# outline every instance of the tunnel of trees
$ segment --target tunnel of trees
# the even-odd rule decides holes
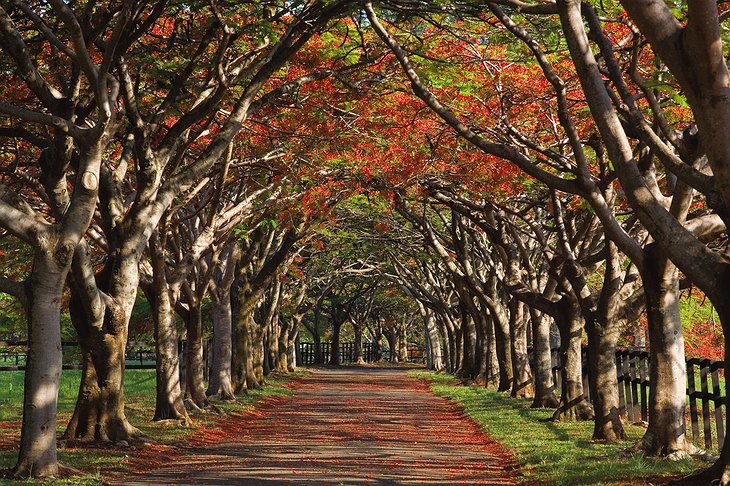
[[[4,333],[28,341],[21,443],[14,472],[17,477],[57,475],[56,406],[62,362],[61,339],[78,341],[83,374],[75,410],[62,436],[84,443],[134,441],[142,434],[124,415],[124,356],[130,341],[153,341],[156,360],[156,419],[188,423],[193,412],[262,385],[267,374],[295,368],[299,342],[313,342],[317,363],[340,364],[339,341],[354,342],[355,361],[362,361],[363,344],[375,344],[376,359],[407,360],[409,346],[423,348],[428,367],[553,408],[555,421],[593,420],[593,440],[624,441],[615,358],[617,347],[645,345],[650,355],[648,428],[636,449],[649,456],[681,456],[698,452],[685,433],[686,354],[721,359],[730,343],[730,272],[726,224],[730,215],[730,79],[726,62],[729,12],[726,1],[504,0],[491,2],[407,0],[205,1],[100,1],[0,2],[0,292]],[[718,460],[696,476],[730,485],[730,441],[726,441]],[[203,346],[212,341],[213,364],[208,383],[203,380]],[[553,380],[551,348],[558,346],[562,365],[559,390]],[[137,326],[140,307],[151,319]]]

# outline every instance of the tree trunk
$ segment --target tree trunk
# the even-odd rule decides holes
[[[340,354],[339,350],[340,338],[340,332],[342,324],[333,323],[333,330],[331,346],[330,351],[330,355],[329,364],[335,366],[340,366]]]
[[[533,353],[532,366],[534,378],[534,391],[535,395],[531,407],[534,408],[554,408],[558,407],[559,401],[555,393],[555,387],[552,376],[552,358],[550,336],[551,319],[536,310],[530,308],[533,343]]]
[[[386,333],[386,338],[388,342],[389,348],[389,360],[392,364],[398,362],[397,343],[397,337],[395,332],[396,331],[392,330]]]
[[[554,421],[579,421],[593,419],[593,411],[591,406],[585,398],[583,390],[582,370],[581,341],[583,326],[583,322],[578,302],[563,295],[559,305],[560,312],[556,319],[561,338],[560,353],[562,366],[561,373],[561,392],[560,403],[553,416]]]
[[[217,395],[223,400],[235,400],[231,378],[232,328],[232,317],[230,296],[221,300],[212,299],[213,343],[213,358],[207,392],[208,396]]]
[[[233,384],[234,393],[238,394],[243,392],[248,389],[252,389],[257,387],[257,382],[254,371],[254,359],[252,353],[253,348],[252,345],[251,328],[258,327],[254,320],[253,315],[254,309],[250,302],[245,302],[239,301],[239,303],[233,323],[231,369],[231,376]]]
[[[270,349],[271,343],[271,330],[269,326],[265,326],[267,327],[262,327],[262,345],[263,349],[262,354],[262,358],[263,376],[265,377],[269,375],[273,369],[271,363]]]
[[[649,426],[638,447],[648,456],[664,456],[676,453],[680,455],[694,449],[685,434],[686,385],[687,381],[682,326],[679,311],[679,288],[678,271],[654,243],[645,249],[644,271],[642,277],[647,306],[650,346],[650,362]]]
[[[499,364],[499,382],[498,391],[510,391],[512,384],[513,374],[510,339],[509,328],[509,320],[508,316],[504,315],[499,317],[495,316],[493,320],[495,324],[495,337],[497,357]]]
[[[295,371],[295,369],[301,361],[299,347],[299,336],[298,331],[299,327],[298,326],[292,330],[289,336],[288,347],[289,362],[289,366],[288,371],[291,372]]]
[[[322,350],[321,340],[319,336],[313,336],[314,340],[314,364],[323,364],[324,360]]]
[[[478,366],[476,361],[477,339],[477,332],[475,322],[465,310],[462,313],[463,332],[462,333],[462,352],[463,360],[459,375],[466,380],[474,380],[478,374]]]
[[[527,319],[525,314],[524,304],[513,298],[512,300],[510,320],[510,331],[511,353],[513,374],[512,386],[510,396],[515,397],[530,398],[534,396],[534,391],[532,374],[529,363],[529,359],[527,347]]]
[[[494,389],[498,389],[500,377],[500,365],[497,354],[496,337],[494,319],[488,314],[486,321],[487,328],[486,329],[487,338],[486,349],[487,357],[488,375],[485,386]]]
[[[375,332],[373,346],[374,362],[378,362],[382,361],[382,331],[379,325]]]
[[[251,325],[250,331],[251,345],[251,355],[253,362],[253,367],[255,383],[255,388],[259,388],[263,386],[264,382],[264,360],[265,356],[264,349],[264,328],[252,319],[250,323]]]
[[[474,378],[471,385],[486,386],[488,377],[488,368],[487,337],[486,333],[487,321],[487,316],[484,315],[481,310],[474,306],[473,310],[476,314],[474,320],[474,325],[476,337],[475,342],[474,370],[473,372]]]
[[[124,410],[124,376],[128,323],[137,295],[139,276],[137,259],[131,258],[120,258],[113,266],[114,272],[104,284],[109,285],[101,289],[107,291],[110,298],[106,304],[105,312],[95,321],[84,311],[80,300],[83,294],[72,288],[70,306],[70,315],[78,336],[82,359],[82,377],[73,415],[63,435],[65,439],[95,440],[103,442],[129,441],[142,435],[140,431],[128,423]]]
[[[444,336],[444,355],[446,367],[446,370],[451,373],[455,370],[455,358],[453,352],[454,346],[453,335],[445,324],[442,328],[442,332]]]
[[[434,317],[432,311],[427,310],[424,319],[424,325],[429,354],[429,369],[436,371],[441,371],[445,368],[438,328]]]
[[[604,279],[595,319],[589,320],[587,324],[588,343],[589,385],[595,416],[593,439],[612,442],[627,439],[619,413],[620,408],[615,354],[617,341],[621,331],[617,314],[619,306],[619,293],[623,281],[622,277],[620,256],[616,247],[611,241],[606,242],[609,255],[606,259]]]
[[[277,342],[277,349],[278,357],[276,371],[280,373],[288,373],[290,365],[289,362],[289,357],[288,346],[290,331],[294,324],[294,319],[292,316],[285,324],[281,326]]]
[[[455,326],[453,333],[454,337],[453,342],[454,370],[451,372],[456,375],[460,375],[463,364],[463,350],[462,346],[463,340],[463,331],[461,326]]]
[[[361,365],[366,364],[363,355],[363,328],[362,324],[353,323],[354,339],[354,355],[353,359],[355,364]]]
[[[153,420],[179,420],[186,423],[190,421],[184,405],[180,379],[180,365],[178,351],[179,338],[167,288],[160,288],[155,290],[153,302],[154,331],[156,355],[156,406]]]
[[[619,405],[616,364],[616,344],[619,334],[618,329],[612,329],[590,323],[587,327],[588,339],[588,357],[590,390],[595,414],[595,425],[592,439],[612,442],[627,439],[619,413]]]
[[[279,342],[281,334],[281,329],[278,317],[278,315],[275,315],[268,327],[267,350],[267,359],[270,371],[276,371],[279,367],[280,356],[279,349]]]
[[[398,352],[399,362],[408,363],[408,353],[406,333],[405,328],[405,323],[401,326],[397,328],[397,348]]]
[[[202,321],[202,311],[199,303],[190,303],[190,308],[188,314],[186,347],[185,351],[186,381],[186,390],[185,395],[187,399],[191,400],[196,407],[201,408],[207,408],[210,404],[206,395],[206,390],[204,384],[203,336]]]
[[[17,463],[14,469],[14,475],[18,477],[46,477],[57,476],[58,470],[56,440],[56,423],[57,401],[62,365],[60,318],[62,295],[68,269],[58,265],[53,261],[53,256],[36,249],[34,257],[30,281],[30,297],[28,305],[28,350],[26,364],[20,449]]]

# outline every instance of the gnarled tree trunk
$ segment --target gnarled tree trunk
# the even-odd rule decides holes
[[[340,334],[342,323],[333,323],[333,329],[331,345],[330,351],[329,364],[335,366],[340,366]]]
[[[647,306],[650,346],[650,361],[649,426],[638,447],[648,456],[663,456],[676,453],[682,454],[695,449],[685,435],[686,385],[687,381],[682,325],[679,312],[679,289],[678,270],[666,257],[655,243],[644,250],[645,258],[642,277]]]
[[[524,308],[524,304],[513,298],[511,304],[510,327],[511,356],[512,360],[513,375],[512,386],[510,394],[513,397],[521,397],[528,398],[534,396],[534,391],[532,373],[530,367],[527,346],[527,317]]]
[[[259,326],[254,322],[253,313],[253,309],[245,309],[246,306],[240,305],[235,319],[233,325],[233,340],[231,364],[233,387],[235,393],[240,393],[248,389],[253,389],[258,387],[254,367],[252,329]]]
[[[189,303],[189,309],[187,315],[187,335],[185,353],[185,365],[186,369],[185,378],[186,382],[185,393],[185,398],[191,401],[197,408],[207,408],[210,404],[207,397],[204,381],[203,331],[202,312],[199,301],[194,303]]]
[[[103,314],[95,319],[84,311],[80,299],[84,299],[86,294],[72,286],[70,310],[72,321],[77,332],[82,356],[82,378],[73,415],[63,435],[67,439],[110,441],[127,441],[141,436],[141,432],[129,423],[124,412],[124,382],[125,356],[129,318],[137,296],[139,277],[137,259],[132,257],[119,257],[108,262],[106,272],[111,273],[106,281],[102,278],[100,284],[107,284],[102,289],[109,295]]]
[[[436,371],[440,371],[444,370],[445,366],[442,354],[441,341],[440,343],[439,333],[435,318],[432,311],[428,309],[425,309],[424,316],[424,331],[427,343],[429,355],[429,369]]]
[[[508,316],[504,314],[498,317],[493,315],[493,319],[495,326],[495,337],[497,358],[499,363],[499,380],[498,391],[509,391],[512,385],[513,373],[509,327],[509,320]]]
[[[353,322],[354,342],[354,363],[359,365],[366,364],[363,356],[363,335],[364,329],[362,324]]]
[[[213,343],[213,356],[208,388],[206,393],[210,396],[217,395],[223,400],[235,400],[232,383],[231,374],[232,334],[232,314],[230,296],[221,300],[212,297]]]
[[[560,421],[577,421],[593,419],[593,409],[584,396],[582,374],[582,339],[583,321],[577,301],[573,298],[564,296],[559,303],[559,312],[556,318],[561,340],[560,349],[560,354],[562,366],[561,373],[561,392],[560,403],[553,416],[553,420]]]
[[[601,440],[613,442],[627,438],[620,418],[617,375],[615,354],[617,341],[620,333],[620,323],[616,312],[620,304],[619,289],[621,289],[622,281],[620,256],[616,247],[611,241],[606,242],[608,254],[602,290],[595,319],[587,322],[588,348],[589,382],[595,417],[593,440]]]
[[[23,417],[20,448],[18,461],[14,469],[14,474],[19,477],[29,476],[42,477],[56,476],[58,472],[56,445],[56,423],[57,401],[62,364],[60,321],[62,294],[69,265],[59,265],[54,259],[53,255],[36,249],[30,279],[29,300],[27,304],[28,324],[28,351],[26,360],[25,385],[23,403]]]
[[[540,312],[530,308],[533,343],[533,364],[532,368],[534,377],[534,391],[535,395],[531,407],[534,408],[557,408],[559,401],[555,393],[555,386],[552,376],[552,356],[550,338],[551,319]]]

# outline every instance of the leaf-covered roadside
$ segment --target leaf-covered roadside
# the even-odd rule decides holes
[[[519,462],[522,475],[522,483],[531,484],[578,485],[599,484],[664,484],[670,479],[690,472],[702,466],[698,460],[672,461],[661,459],[646,459],[640,456],[626,457],[624,451],[641,438],[646,429],[635,425],[626,425],[629,441],[613,445],[597,443],[589,440],[593,426],[592,422],[551,422],[552,409],[530,409],[530,399],[516,399],[487,388],[461,385],[451,375],[422,371],[411,371],[408,375],[428,381],[431,390],[438,395],[453,400],[493,438],[511,450]],[[620,483],[614,478],[621,478]]]

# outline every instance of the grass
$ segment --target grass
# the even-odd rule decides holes
[[[685,474],[708,465],[694,459],[673,462],[661,459],[646,459],[640,456],[623,457],[622,453],[643,435],[645,429],[637,426],[625,425],[631,441],[619,444],[603,444],[590,442],[593,426],[593,422],[555,423],[546,421],[553,413],[547,409],[529,409],[530,400],[510,398],[508,395],[481,387],[473,387],[457,384],[451,375],[422,371],[411,371],[410,376],[427,380],[435,393],[455,401],[495,440],[508,447],[513,453],[520,464],[522,480],[527,483],[566,485],[609,484],[635,484]]]
[[[195,430],[197,425],[210,426],[220,419],[220,415],[211,413],[192,417],[196,425],[188,427],[151,422],[155,406],[155,370],[126,370],[125,375],[125,409],[130,422],[144,432],[150,440],[159,443],[168,443],[183,440]],[[85,474],[54,481],[54,484],[96,485],[103,483],[103,471],[121,471],[120,466],[128,453],[123,449],[108,447],[95,447],[73,448],[59,448],[59,461],[64,465],[81,470]],[[18,436],[22,413],[23,371],[0,371],[0,442],[6,432]],[[299,372],[283,376],[267,376],[265,387],[251,391],[234,402],[228,403],[215,402],[217,406],[227,413],[244,410],[260,399],[269,396],[289,395],[294,392],[285,387],[286,383],[307,373]],[[80,380],[80,371],[70,370],[63,372],[59,393],[58,418],[58,432],[62,432],[73,411]],[[0,447],[0,470],[12,467],[17,459],[17,447],[10,450]],[[0,485],[38,484],[38,481],[9,481],[0,479]]]

